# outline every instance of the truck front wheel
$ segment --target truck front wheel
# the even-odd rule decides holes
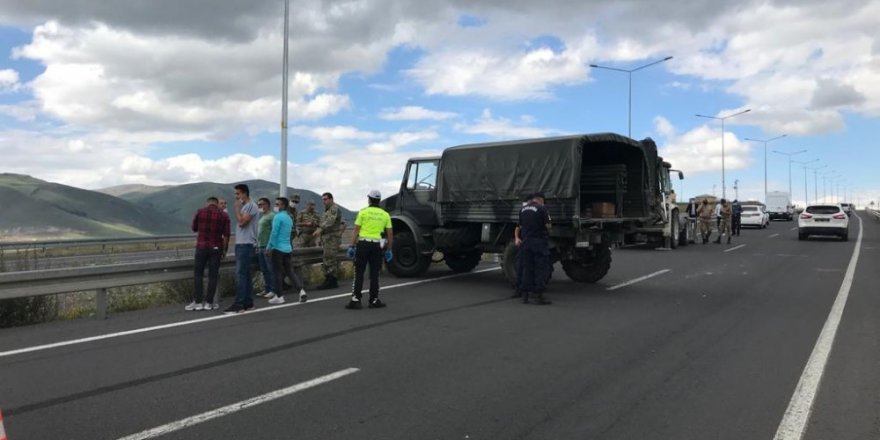
[[[431,263],[431,257],[420,253],[414,238],[411,232],[407,231],[395,234],[393,244],[393,258],[387,265],[388,271],[399,277],[416,277],[424,274],[427,270]]]
[[[587,258],[582,258],[566,260],[562,260],[562,267],[568,277],[576,282],[582,282],[595,283],[605,276],[610,268],[612,259],[610,248],[606,245],[598,245],[594,256]]]
[[[458,273],[469,272],[477,266],[481,260],[482,252],[475,250],[476,251],[453,253],[444,253],[444,257],[446,264],[453,272]]]

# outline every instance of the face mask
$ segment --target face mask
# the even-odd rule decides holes
[[[273,210],[276,214],[277,213],[280,211],[279,206],[278,208],[277,206],[273,208]]]

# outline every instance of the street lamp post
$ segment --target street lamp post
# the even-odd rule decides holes
[[[768,180],[767,165],[767,143],[783,138],[787,136],[787,134],[783,134],[772,138],[764,140],[759,139],[747,138],[744,139],[747,140],[756,142],[760,142],[764,144],[764,200],[766,203],[768,190],[767,185]]]
[[[808,150],[801,150],[796,152],[790,153],[782,152],[777,150],[773,150],[773,152],[782,155],[788,156],[789,162],[788,170],[789,178],[789,197],[793,196],[792,191],[791,174],[791,170],[792,156],[798,155],[806,152]]]
[[[672,59],[674,56],[669,56],[664,58],[629,70],[594,64],[588,65],[592,68],[604,69],[626,73],[628,74],[628,84],[629,82],[628,91],[628,137],[632,138],[631,129],[631,123],[632,115],[631,117],[632,103],[632,73],[634,72]]]
[[[281,145],[281,157],[280,184],[279,197],[286,197],[287,187],[288,137],[288,51],[289,29],[289,0],[285,0],[284,5],[284,25],[283,50],[282,98]]]
[[[797,163],[803,165],[804,171],[805,181],[804,179],[805,187],[804,185],[805,191],[805,196],[804,205],[805,207],[808,203],[808,194],[807,171],[807,165],[811,163],[817,162],[819,159],[812,159],[814,160],[806,161],[794,161],[792,162]]]
[[[697,117],[719,120],[721,121],[721,136],[722,180],[722,198],[726,198],[726,188],[725,165],[725,159],[724,124],[725,120],[751,111],[751,109],[747,109],[727,116],[721,117],[704,115],[700,114],[696,114]]]
[[[810,167],[809,169],[813,170],[814,172],[814,193],[815,203],[819,203],[818,200],[818,194],[817,177],[818,173],[817,170],[822,169],[827,167],[828,165],[827,164],[819,167]],[[807,168],[806,166],[805,169]]]
[[[834,171],[828,171],[830,172],[823,173],[823,203],[828,203],[827,194],[827,182],[836,174],[838,174]]]

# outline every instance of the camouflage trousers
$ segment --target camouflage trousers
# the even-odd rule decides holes
[[[310,231],[303,230],[297,235],[296,242],[297,246],[302,248],[309,247],[317,247],[317,237],[313,237],[314,230]]]
[[[341,244],[340,235],[332,234],[321,235],[321,239],[323,250],[323,260],[322,267],[325,275],[337,276],[338,264],[338,255]]]
[[[731,227],[731,222],[730,218],[722,217],[719,225],[719,229],[718,233],[719,237],[726,234],[728,238],[732,235],[731,232],[732,232]]]

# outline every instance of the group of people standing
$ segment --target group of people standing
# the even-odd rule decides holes
[[[335,204],[332,193],[321,194],[325,211],[320,217],[315,211],[312,201],[303,212],[297,213],[300,196],[295,193],[291,198],[277,197],[272,201],[264,196],[253,202],[248,185],[239,184],[234,187],[235,199],[231,217],[226,211],[226,202],[216,197],[208,197],[206,206],[197,210],[192,222],[192,230],[197,233],[194,273],[193,301],[184,308],[188,311],[213,310],[220,308],[215,298],[221,260],[228,254],[233,221],[235,234],[234,250],[236,293],[234,302],[223,313],[240,313],[254,308],[254,296],[251,266],[256,258],[264,280],[265,290],[257,295],[267,298],[271,304],[284,304],[285,277],[291,281],[292,292],[297,292],[300,303],[309,299],[301,280],[292,267],[293,246],[312,247],[320,243],[323,248],[323,263],[324,281],[317,289],[337,288],[338,256],[341,237],[345,227],[339,207]],[[203,280],[205,268],[208,268],[208,285],[206,294]]]
[[[717,229],[718,236],[714,243],[720,244],[722,239],[726,235],[727,243],[731,244],[731,237],[735,235],[739,236],[741,231],[741,222],[742,208],[736,199],[732,203],[723,198],[716,204],[710,204],[708,199],[704,198],[699,205],[694,198],[691,198],[687,207],[687,213],[689,218],[693,222],[699,221],[699,229],[703,244],[707,244],[710,239],[714,222]]]
[[[265,290],[255,295],[266,297],[271,304],[285,304],[285,278],[290,280],[293,293],[297,291],[300,302],[306,302],[308,297],[301,279],[292,268],[292,254],[294,246],[313,247],[319,244],[323,247],[322,264],[324,279],[317,289],[329,289],[338,287],[338,255],[345,226],[340,208],[336,205],[332,194],[328,192],[321,194],[325,212],[320,217],[315,211],[313,202],[302,212],[296,212],[301,197],[296,193],[290,198],[278,197],[272,202],[269,198],[261,197],[255,202],[251,199],[249,187],[244,183],[234,186],[235,200],[233,210],[234,218],[227,213],[225,201],[216,197],[209,197],[205,206],[197,211],[192,222],[192,230],[197,233],[194,273],[193,301],[184,308],[188,311],[213,310],[220,308],[215,298],[221,260],[228,254],[233,220],[235,235],[235,271],[236,293],[234,302],[223,313],[240,313],[254,308],[254,297],[251,267],[256,258],[264,280]],[[369,206],[358,213],[348,254],[355,262],[355,279],[353,285],[353,295],[346,308],[361,309],[361,290],[366,269],[370,268],[369,308],[386,307],[380,299],[378,278],[383,258],[387,261],[391,261],[393,237],[390,215],[378,205],[382,194],[374,189],[367,196]],[[206,267],[208,271],[208,284],[206,295],[203,280]]]

